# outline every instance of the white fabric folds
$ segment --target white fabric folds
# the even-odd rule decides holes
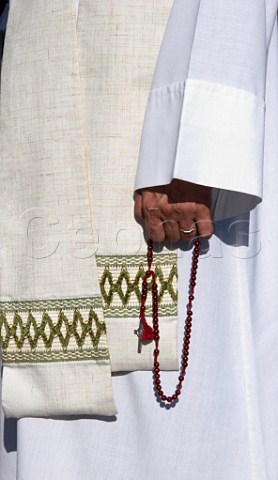
[[[254,3],[249,0],[234,7],[228,5],[223,17],[223,6],[221,0],[211,0],[204,2],[186,2],[177,0],[174,4],[163,41],[147,106],[135,185],[136,190],[146,187],[168,184],[175,178],[213,187],[213,217],[217,220],[248,212],[262,200],[265,108],[264,100],[266,67],[265,58],[269,39],[265,31],[266,19],[265,2],[260,0]],[[252,16],[250,20],[248,12],[252,7]],[[191,17],[196,15],[195,24]]]
[[[264,102],[250,93],[246,91],[202,81],[190,79],[186,83],[184,100],[181,118],[174,173],[174,177],[179,178],[184,177],[183,166],[185,158],[190,158],[187,167],[187,180],[196,183],[201,174],[203,181],[207,186],[213,176],[214,180],[214,186],[248,193],[258,197],[262,197],[263,144],[264,138]],[[226,176],[229,180],[224,183],[222,177],[223,155],[225,159]]]
[[[214,189],[231,190],[230,196],[237,192],[232,203],[229,198],[224,201],[223,197],[230,194],[222,192],[221,199],[218,192],[217,203],[213,204],[214,220],[232,216],[235,208],[242,213],[251,209],[261,200],[262,194],[263,153],[264,139],[264,102],[247,91],[207,82],[188,79],[185,85],[180,83],[153,90],[150,94],[141,145],[141,160],[138,167],[135,189],[146,187],[145,171],[159,185],[170,183],[173,177],[199,184],[202,177],[202,185],[212,186],[212,180]],[[223,157],[225,157],[225,178],[223,174]],[[246,194],[243,202],[238,192]],[[174,122],[169,121],[171,117],[176,118]],[[165,168],[159,168],[162,162]],[[223,214],[223,202],[226,210]]]

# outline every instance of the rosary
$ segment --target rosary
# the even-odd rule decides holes
[[[187,314],[185,321],[185,325],[183,342],[181,363],[177,386],[175,392],[170,397],[165,394],[161,385],[160,374],[159,353],[159,342],[160,338],[159,333],[158,304],[158,289],[155,272],[152,268],[153,258],[153,242],[149,239],[148,244],[147,259],[148,267],[143,280],[142,287],[140,311],[140,319],[139,338],[141,342],[154,340],[155,348],[153,353],[154,357],[154,363],[153,368],[155,391],[162,401],[170,403],[177,400],[181,392],[183,382],[188,364],[193,311],[192,310],[194,296],[194,292],[196,284],[200,245],[200,241],[196,240],[193,248],[191,273],[188,299]],[[152,317],[153,323],[152,328],[147,322],[145,316],[147,294],[148,286],[148,280],[150,280],[152,299]]]

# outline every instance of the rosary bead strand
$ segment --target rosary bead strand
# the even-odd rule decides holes
[[[153,255],[153,242],[149,239],[148,246],[148,251],[147,255],[148,269],[144,277],[142,285],[141,305],[140,310],[140,323],[142,328],[141,341],[154,339],[155,344],[155,348],[153,353],[154,357],[154,365],[153,369],[154,383],[157,395],[165,402],[170,403],[178,399],[181,392],[182,386],[188,365],[189,351],[191,336],[192,319],[193,313],[192,309],[194,297],[194,292],[196,284],[200,245],[200,241],[196,240],[194,244],[190,282],[188,301],[188,309],[185,321],[185,329],[183,343],[181,364],[177,387],[173,396],[166,396],[161,386],[159,356],[159,342],[160,338],[159,333],[158,304],[158,290],[155,273],[152,269]],[[145,318],[145,304],[147,297],[148,278],[152,277],[152,287],[151,285],[152,297],[153,329],[148,325]]]

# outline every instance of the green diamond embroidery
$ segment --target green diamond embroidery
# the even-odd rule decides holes
[[[97,256],[97,262],[101,297],[91,297],[68,299],[56,299],[32,301],[6,301],[0,302],[0,340],[2,347],[2,354],[4,363],[25,363],[92,360],[99,361],[108,360],[109,356],[106,338],[106,326],[102,318],[107,318],[117,321],[123,321],[127,318],[138,318],[142,284],[143,279],[146,268],[146,260],[144,254],[135,256]],[[177,315],[177,291],[176,287],[177,277],[176,254],[156,254],[154,264],[159,290],[158,294],[160,317],[167,317]],[[146,314],[151,316],[151,304],[146,305]]]
[[[22,362],[51,361],[103,360],[109,358],[106,340],[106,329],[105,324],[102,320],[102,311],[99,299],[92,298],[80,299],[81,309],[76,307],[77,299],[57,300],[44,301],[24,302],[0,302],[0,340],[3,352],[3,359],[5,363]],[[39,309],[43,304],[44,310]],[[53,309],[54,305],[60,309]],[[33,311],[29,308],[33,305]]]
[[[105,318],[121,318],[138,316],[141,294],[142,283],[147,265],[146,264],[146,259],[144,255],[139,255],[135,256],[97,256],[97,262],[99,274],[99,280]],[[176,254],[155,254],[154,265],[158,286],[158,297],[160,309],[160,316],[172,316],[177,314],[177,275]],[[150,307],[147,306],[147,315],[150,315]],[[151,287],[149,284],[149,291]]]

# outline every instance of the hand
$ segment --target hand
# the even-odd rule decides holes
[[[135,193],[135,217],[141,221],[143,221],[148,237],[154,241],[161,242],[168,240],[175,242],[181,239],[186,240],[190,240],[197,236],[208,238],[213,234],[213,228],[210,211],[211,188],[179,180],[174,180],[168,185],[154,187],[143,189]],[[190,231],[190,233],[183,233],[181,230]]]

